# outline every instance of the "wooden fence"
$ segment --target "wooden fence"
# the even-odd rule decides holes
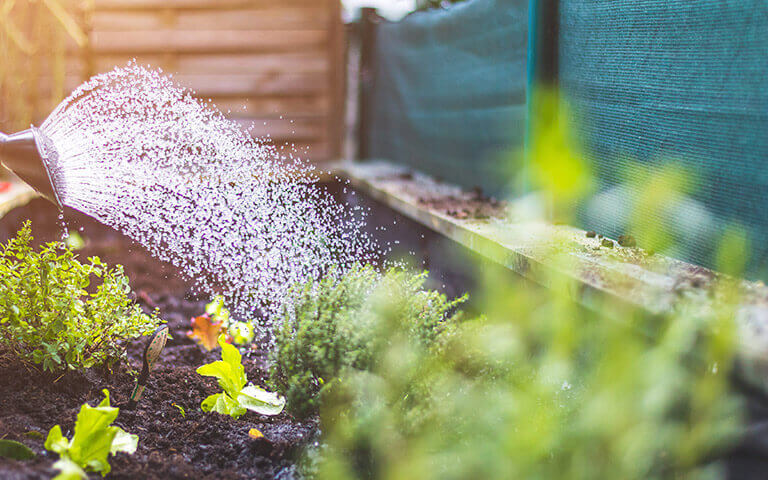
[[[148,64],[173,74],[179,83],[194,90],[199,97],[213,100],[222,111],[245,126],[253,125],[254,136],[270,136],[277,145],[291,145],[305,157],[318,164],[340,155],[343,130],[345,43],[340,0],[93,0],[89,9],[80,13],[89,41],[84,49],[71,44],[67,63],[66,90],[70,90],[89,76],[135,59],[140,64]]]

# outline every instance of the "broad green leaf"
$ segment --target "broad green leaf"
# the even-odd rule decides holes
[[[239,404],[247,409],[263,415],[277,415],[282,412],[285,405],[285,398],[279,396],[275,393],[267,391],[250,383],[240,393],[237,398]]]
[[[76,463],[70,459],[65,457],[63,457],[53,464],[53,467],[61,472],[52,480],[84,480],[88,478],[86,472]]]
[[[107,473],[109,469],[107,460],[116,432],[107,427],[117,418],[119,409],[109,406],[108,392],[104,390],[106,397],[97,408],[84,404],[78,414],[74,434],[69,451],[71,458],[81,465],[88,465],[96,471],[103,472],[105,468]]]
[[[201,405],[202,410],[206,412],[214,411],[237,418],[249,410],[266,415],[275,415],[281,412],[285,404],[285,400],[272,393],[259,388],[253,385],[246,387],[247,379],[242,362],[242,358],[237,348],[225,342],[223,334],[218,341],[222,349],[222,359],[200,367],[196,370],[200,375],[216,377],[224,392],[211,395],[204,400]]]
[[[45,449],[57,453],[61,454],[69,449],[70,444],[69,440],[63,437],[60,425],[54,425],[49,432],[46,440],[44,444]]]
[[[119,427],[110,425],[117,417],[120,409],[110,406],[108,390],[103,390],[105,397],[96,408],[86,404],[82,405],[75,424],[74,435],[71,441],[63,437],[60,426],[56,425],[50,430],[44,447],[59,454],[62,458],[57,464],[62,472],[58,478],[85,478],[80,474],[85,470],[95,471],[105,475],[110,472],[111,468],[108,462],[108,456],[118,452],[135,453],[139,437],[129,434]],[[78,467],[73,469],[70,463]]]
[[[198,374],[205,376],[211,376],[217,378],[219,384],[230,396],[235,397],[246,384],[247,380],[241,361],[241,356],[237,348],[225,342],[223,334],[218,339],[219,344],[222,348],[222,360],[213,362],[202,366],[196,370]]]
[[[119,452],[123,452],[129,454],[135,453],[138,445],[138,436],[133,434],[128,433],[120,427],[110,427],[116,429],[116,433],[112,442],[110,453],[113,455]]]
[[[246,409],[240,405],[226,393],[219,393],[208,396],[202,403],[201,407],[204,412],[210,412],[212,411],[220,414],[232,416],[234,418],[238,418],[246,412]]]
[[[236,347],[228,343],[226,343],[224,335],[220,335],[218,342],[222,349],[222,360],[230,365],[232,374],[232,381],[238,392],[247,384],[247,378],[245,374],[244,368],[241,362],[242,358],[240,353]]]
[[[17,460],[27,460],[35,457],[36,455],[29,447],[19,442],[11,440],[0,439],[0,457],[10,458]]]

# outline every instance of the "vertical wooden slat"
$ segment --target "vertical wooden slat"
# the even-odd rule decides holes
[[[370,106],[372,93],[374,90],[375,68],[376,29],[379,16],[375,8],[363,8],[361,12],[360,43],[359,91],[358,108],[358,146],[357,159],[367,159],[369,155],[368,132],[370,121]]]
[[[346,93],[346,74],[345,70],[346,60],[346,46],[345,35],[341,15],[341,0],[328,0],[331,13],[330,17],[328,50],[329,58],[329,90],[332,96],[332,108],[328,120],[328,134],[331,156],[337,159],[341,156],[343,143]]]

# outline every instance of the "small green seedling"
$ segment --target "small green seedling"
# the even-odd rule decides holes
[[[0,439],[0,457],[4,458],[8,458],[16,460],[28,460],[34,458],[36,455],[30,448],[20,442],[4,439]]]
[[[118,408],[110,406],[109,393],[106,389],[102,391],[105,397],[97,407],[92,407],[86,403],[82,405],[75,424],[73,439],[69,440],[63,436],[60,425],[55,425],[49,432],[45,444],[46,449],[59,454],[60,458],[53,466],[61,472],[54,480],[64,480],[87,479],[86,471],[100,472],[103,476],[110,472],[111,468],[108,462],[108,456],[121,452],[132,454],[136,451],[139,436],[129,434],[119,427],[111,425],[117,417],[119,412]]]
[[[216,296],[212,301],[206,305],[206,314],[215,322],[220,322],[230,339],[237,345],[246,345],[252,342],[255,334],[253,326],[250,322],[244,321],[239,321],[232,318],[229,310],[224,307],[224,298],[220,296]]]
[[[283,410],[286,400],[275,393],[269,392],[248,382],[241,360],[241,355],[235,346],[226,343],[224,335],[221,335],[217,341],[222,349],[222,359],[202,366],[196,370],[199,375],[216,377],[219,384],[224,391],[207,397],[201,404],[202,410],[206,412],[214,411],[218,413],[238,418],[250,410],[263,415],[277,415]]]
[[[185,409],[181,406],[175,403],[170,404],[177,409],[178,409],[182,417],[182,418],[186,418],[186,416]]]

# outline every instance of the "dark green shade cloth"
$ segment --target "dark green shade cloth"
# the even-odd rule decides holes
[[[506,189],[509,181],[508,151],[512,148],[521,151],[525,131],[526,99],[527,0],[474,0],[441,10],[417,12],[396,23],[383,22],[377,28],[374,75],[370,125],[367,130],[370,157],[387,159],[406,164],[449,181],[468,187],[480,186],[497,193]]]
[[[661,164],[672,163],[688,171],[693,185],[693,195],[670,203],[666,213],[655,217],[678,244],[673,255],[707,266],[714,266],[714,253],[724,226],[738,223],[751,235],[751,251],[746,253],[751,277],[763,277],[768,261],[768,3],[763,0],[622,0],[568,0],[560,2],[559,77],[561,96],[570,106],[573,128],[597,174],[601,189],[597,196],[582,206],[582,226],[613,236],[623,233],[630,215],[651,215],[631,208],[636,192],[618,185],[638,166],[657,168]]]

